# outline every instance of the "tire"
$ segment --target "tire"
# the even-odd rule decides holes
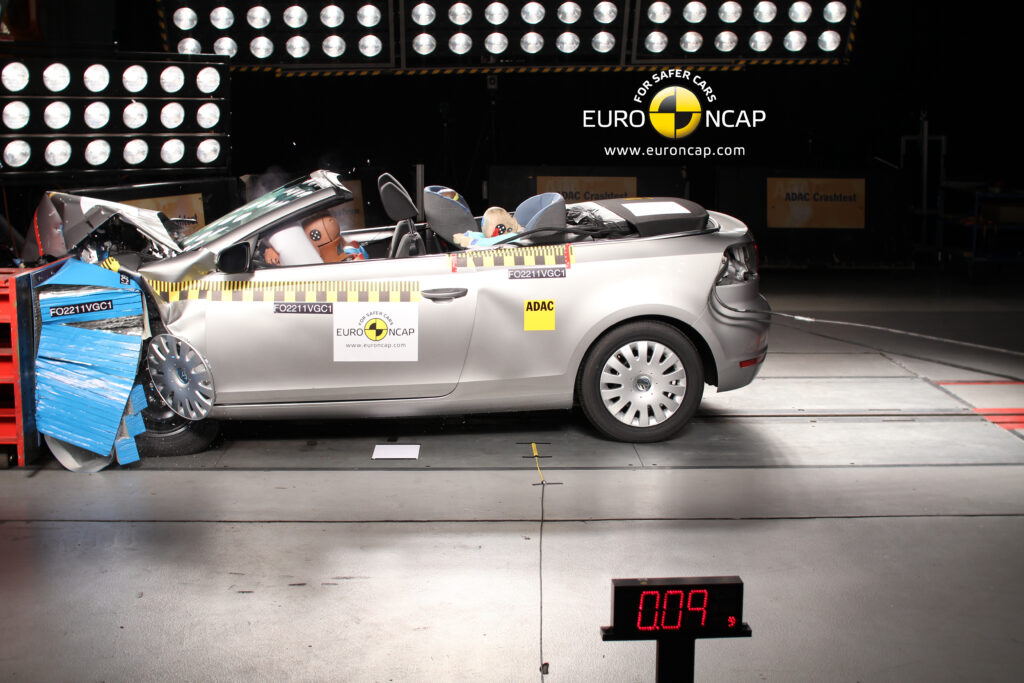
[[[147,407],[141,412],[146,428],[145,432],[135,438],[141,457],[158,457],[195,454],[207,450],[219,433],[219,421],[207,418],[191,420],[176,413],[166,405],[157,390],[149,365],[150,361],[149,346],[159,337],[166,337],[166,334],[155,335],[149,340],[142,361],[138,379],[146,393]],[[205,363],[200,359],[203,368],[208,373]],[[178,342],[193,351],[185,342]]]
[[[691,341],[677,329],[665,323],[646,321],[625,324],[608,332],[594,344],[584,359],[577,386],[577,395],[584,414],[596,430],[610,439],[626,442],[652,442],[665,440],[676,434],[694,415],[703,395],[704,369],[699,354]]]
[[[135,438],[141,457],[158,457],[195,454],[207,450],[219,433],[219,422],[209,419],[191,421],[180,418],[172,423],[163,423],[153,426],[146,414],[149,410],[142,412],[148,430]]]

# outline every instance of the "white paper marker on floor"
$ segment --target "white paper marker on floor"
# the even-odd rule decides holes
[[[399,444],[379,445],[375,446],[372,459],[418,459],[420,444]]]

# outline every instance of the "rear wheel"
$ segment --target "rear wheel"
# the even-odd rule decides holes
[[[585,358],[578,382],[577,393],[583,412],[594,427],[607,437],[623,442],[650,442],[664,440],[674,435],[692,418],[702,397],[704,378],[703,366],[699,354],[691,341],[677,329],[665,323],[646,321],[626,324],[611,331],[597,341]]]

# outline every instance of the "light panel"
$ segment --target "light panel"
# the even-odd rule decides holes
[[[848,56],[852,43],[854,21],[859,9],[859,0],[808,2],[804,0],[749,0],[743,3],[732,0],[644,0],[638,5],[634,27],[632,61],[637,64],[650,63],[796,63],[833,62]]]
[[[212,53],[228,57],[232,65],[241,68],[284,67],[393,66],[395,59],[394,0],[321,0],[313,2],[297,0],[160,0],[161,25],[167,50],[181,54]]]
[[[417,68],[555,66],[621,64],[627,15],[625,2],[609,0],[489,0],[482,2],[420,0],[400,3],[401,26],[406,37],[401,50],[402,64],[407,68]]]
[[[34,175],[76,172],[117,173],[130,169],[172,170],[178,173],[208,169],[225,170],[228,166],[230,110],[228,68],[225,59],[206,57],[194,59],[126,55],[116,59],[99,59],[77,55],[56,59],[22,47],[15,54],[0,58],[0,175],[11,180]]]

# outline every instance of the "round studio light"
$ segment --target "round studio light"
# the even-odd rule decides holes
[[[125,125],[131,129],[137,129],[144,125],[148,119],[148,110],[146,106],[139,102],[132,102],[124,108],[122,118]]]
[[[424,56],[433,53],[436,48],[436,41],[434,37],[426,33],[421,33],[414,38],[412,43],[413,49],[416,53]]]
[[[840,22],[845,18],[847,11],[846,5],[842,2],[834,1],[828,3],[823,10],[823,15],[827,22],[832,23],[836,23]]]
[[[449,39],[448,44],[450,51],[455,54],[460,55],[467,53],[472,48],[472,40],[467,34],[460,32],[455,34]]]
[[[702,35],[697,32],[691,31],[684,34],[680,40],[680,46],[685,52],[692,53],[697,51],[702,47],[703,41]]]
[[[366,35],[359,40],[358,47],[361,54],[368,58],[376,57],[382,50],[382,43],[380,39],[373,35]]]
[[[381,11],[374,5],[369,4],[361,6],[357,13],[357,20],[359,24],[367,28],[371,28],[377,25],[381,19]]]
[[[71,146],[66,140],[54,140],[49,143],[45,149],[44,154],[45,161],[51,166],[57,167],[65,165],[69,161],[71,154]]]
[[[509,11],[506,5],[500,2],[492,2],[485,8],[484,13],[486,20],[493,25],[500,25],[508,19],[509,15]]]
[[[184,72],[179,66],[169,66],[161,72],[159,80],[161,87],[166,93],[173,93],[177,92],[183,87],[184,81]]]
[[[144,161],[148,154],[148,145],[143,139],[133,139],[126,144],[123,151],[123,158],[129,165],[136,165]]]
[[[556,47],[561,53],[570,54],[576,51],[579,47],[580,43],[580,39],[575,33],[566,31],[559,35],[556,40]]]
[[[718,15],[721,21],[725,23],[734,23],[739,20],[742,14],[742,8],[738,2],[730,1],[722,4],[718,11]]]
[[[199,71],[196,78],[197,86],[200,91],[205,94],[210,94],[217,90],[221,83],[221,76],[219,72],[216,68],[208,66]]]
[[[472,10],[465,2],[460,2],[451,6],[448,12],[448,17],[453,24],[460,26],[467,24],[472,19]]]
[[[738,38],[736,34],[730,31],[723,31],[717,35],[714,41],[715,48],[722,52],[728,52],[734,49],[738,43]]]
[[[429,3],[419,3],[412,8],[411,13],[411,17],[414,23],[420,26],[429,26],[436,18],[436,11]]]
[[[286,50],[290,56],[296,59],[300,59],[306,56],[310,50],[310,45],[308,40],[302,36],[292,36],[286,43]]]
[[[161,124],[168,129],[175,129],[183,123],[185,116],[185,111],[183,106],[179,103],[175,102],[167,103],[161,110],[160,117]]]
[[[180,30],[185,31],[190,30],[196,26],[198,21],[198,17],[195,11],[187,7],[183,7],[176,10],[173,15],[173,23]]]
[[[544,42],[543,38],[539,33],[533,32],[528,32],[521,38],[520,45],[522,50],[529,54],[535,54],[543,48]]]
[[[786,50],[793,52],[797,52],[801,50],[805,47],[807,40],[806,35],[801,31],[794,30],[789,32],[785,35],[783,44]]]
[[[808,2],[800,1],[792,4],[788,11],[788,15],[791,21],[795,23],[804,23],[808,20],[812,12],[812,8]]]
[[[213,9],[210,14],[210,22],[216,29],[224,30],[232,26],[234,22],[234,16],[231,10],[224,6],[220,6]]]
[[[499,32],[493,32],[486,37],[484,44],[486,51],[492,54],[500,54],[504,53],[508,46],[508,40],[506,36]]]
[[[819,37],[817,42],[818,46],[822,51],[829,52],[835,51],[839,47],[841,40],[840,36],[835,30],[829,30],[822,33]]]
[[[3,156],[4,163],[8,166],[17,168],[25,165],[28,161],[31,155],[31,150],[29,144],[23,140],[15,140],[5,145]]]
[[[284,23],[289,27],[293,29],[299,29],[307,23],[308,15],[305,9],[297,5],[293,5],[285,9],[283,16]]]
[[[25,88],[29,81],[29,72],[26,66],[20,62],[13,62],[6,65],[0,73],[0,80],[6,89],[12,92],[18,92]]]
[[[613,35],[606,31],[596,33],[591,42],[592,48],[599,53],[608,53],[615,47],[615,39]]]
[[[160,157],[163,162],[167,164],[176,164],[184,157],[185,149],[184,143],[179,139],[171,139],[164,142],[161,148]]]
[[[686,21],[690,23],[699,23],[704,20],[707,14],[707,7],[701,2],[689,2],[684,7],[683,12],[683,16]]]
[[[197,114],[197,123],[204,129],[209,129],[217,125],[220,120],[220,111],[219,106],[211,102],[207,102],[199,107]]]
[[[753,11],[754,16],[757,21],[761,23],[768,23],[775,19],[777,15],[777,7],[773,2],[765,1],[761,1],[756,4]]]
[[[3,110],[2,117],[3,123],[8,129],[17,130],[23,128],[28,122],[30,118],[30,109],[24,102],[18,101],[12,101],[5,106]]]
[[[320,13],[320,22],[326,27],[331,28],[335,28],[341,25],[344,20],[344,11],[337,5],[332,4],[324,7]]]
[[[84,71],[83,78],[84,85],[90,92],[97,93],[105,89],[109,84],[110,77],[107,68],[100,64],[93,64]]]
[[[649,52],[656,53],[661,53],[667,48],[668,40],[667,35],[659,31],[649,33],[644,42],[645,47]]]
[[[70,108],[65,102],[57,101],[49,104],[44,110],[44,122],[50,128],[55,130],[63,128],[70,122],[71,114]]]
[[[84,111],[84,121],[88,127],[94,130],[99,129],[107,125],[110,120],[110,109],[106,103],[97,101],[89,104]]]
[[[762,30],[754,33],[749,40],[749,44],[752,50],[759,52],[764,52],[771,46],[772,40],[771,34],[767,31]]]
[[[671,16],[671,8],[667,3],[659,0],[651,5],[648,10],[647,15],[650,21],[654,23],[661,24],[667,21]]]
[[[562,23],[570,25],[576,23],[582,15],[582,10],[579,4],[570,1],[562,3],[557,10],[557,14],[558,18]]]
[[[527,23],[533,25],[537,24],[542,21],[545,15],[545,8],[538,2],[528,2],[521,10],[521,18]]]
[[[336,58],[342,55],[346,48],[345,41],[340,37],[336,35],[331,35],[324,39],[322,43],[322,49],[325,55],[331,58]]]
[[[606,24],[613,22],[617,16],[617,8],[615,4],[606,0],[596,4],[594,11],[594,17],[599,23]]]
[[[253,28],[259,30],[267,27],[271,20],[271,14],[264,6],[254,6],[247,11],[246,18],[247,23]]]
[[[70,84],[70,71],[66,65],[59,63],[55,63],[48,66],[43,73],[43,81],[46,88],[52,92],[61,92]]]
[[[252,55],[259,59],[264,59],[270,56],[273,52],[274,47],[272,41],[268,38],[264,36],[259,36],[250,41],[250,51]]]
[[[201,51],[201,45],[195,38],[186,38],[178,42],[177,48],[178,54],[199,54]]]
[[[86,147],[84,155],[86,160],[90,165],[95,166],[105,163],[109,160],[111,153],[111,145],[105,140],[91,140]]]
[[[220,143],[214,139],[208,139],[201,142],[197,149],[197,158],[201,163],[208,164],[216,160],[220,154]]]
[[[145,68],[139,65],[131,65],[123,72],[122,81],[123,85],[128,92],[137,93],[144,89],[148,83],[148,76]]]
[[[220,55],[231,57],[233,57],[237,54],[238,48],[237,44],[234,39],[227,36],[223,36],[214,42],[214,53]]]

